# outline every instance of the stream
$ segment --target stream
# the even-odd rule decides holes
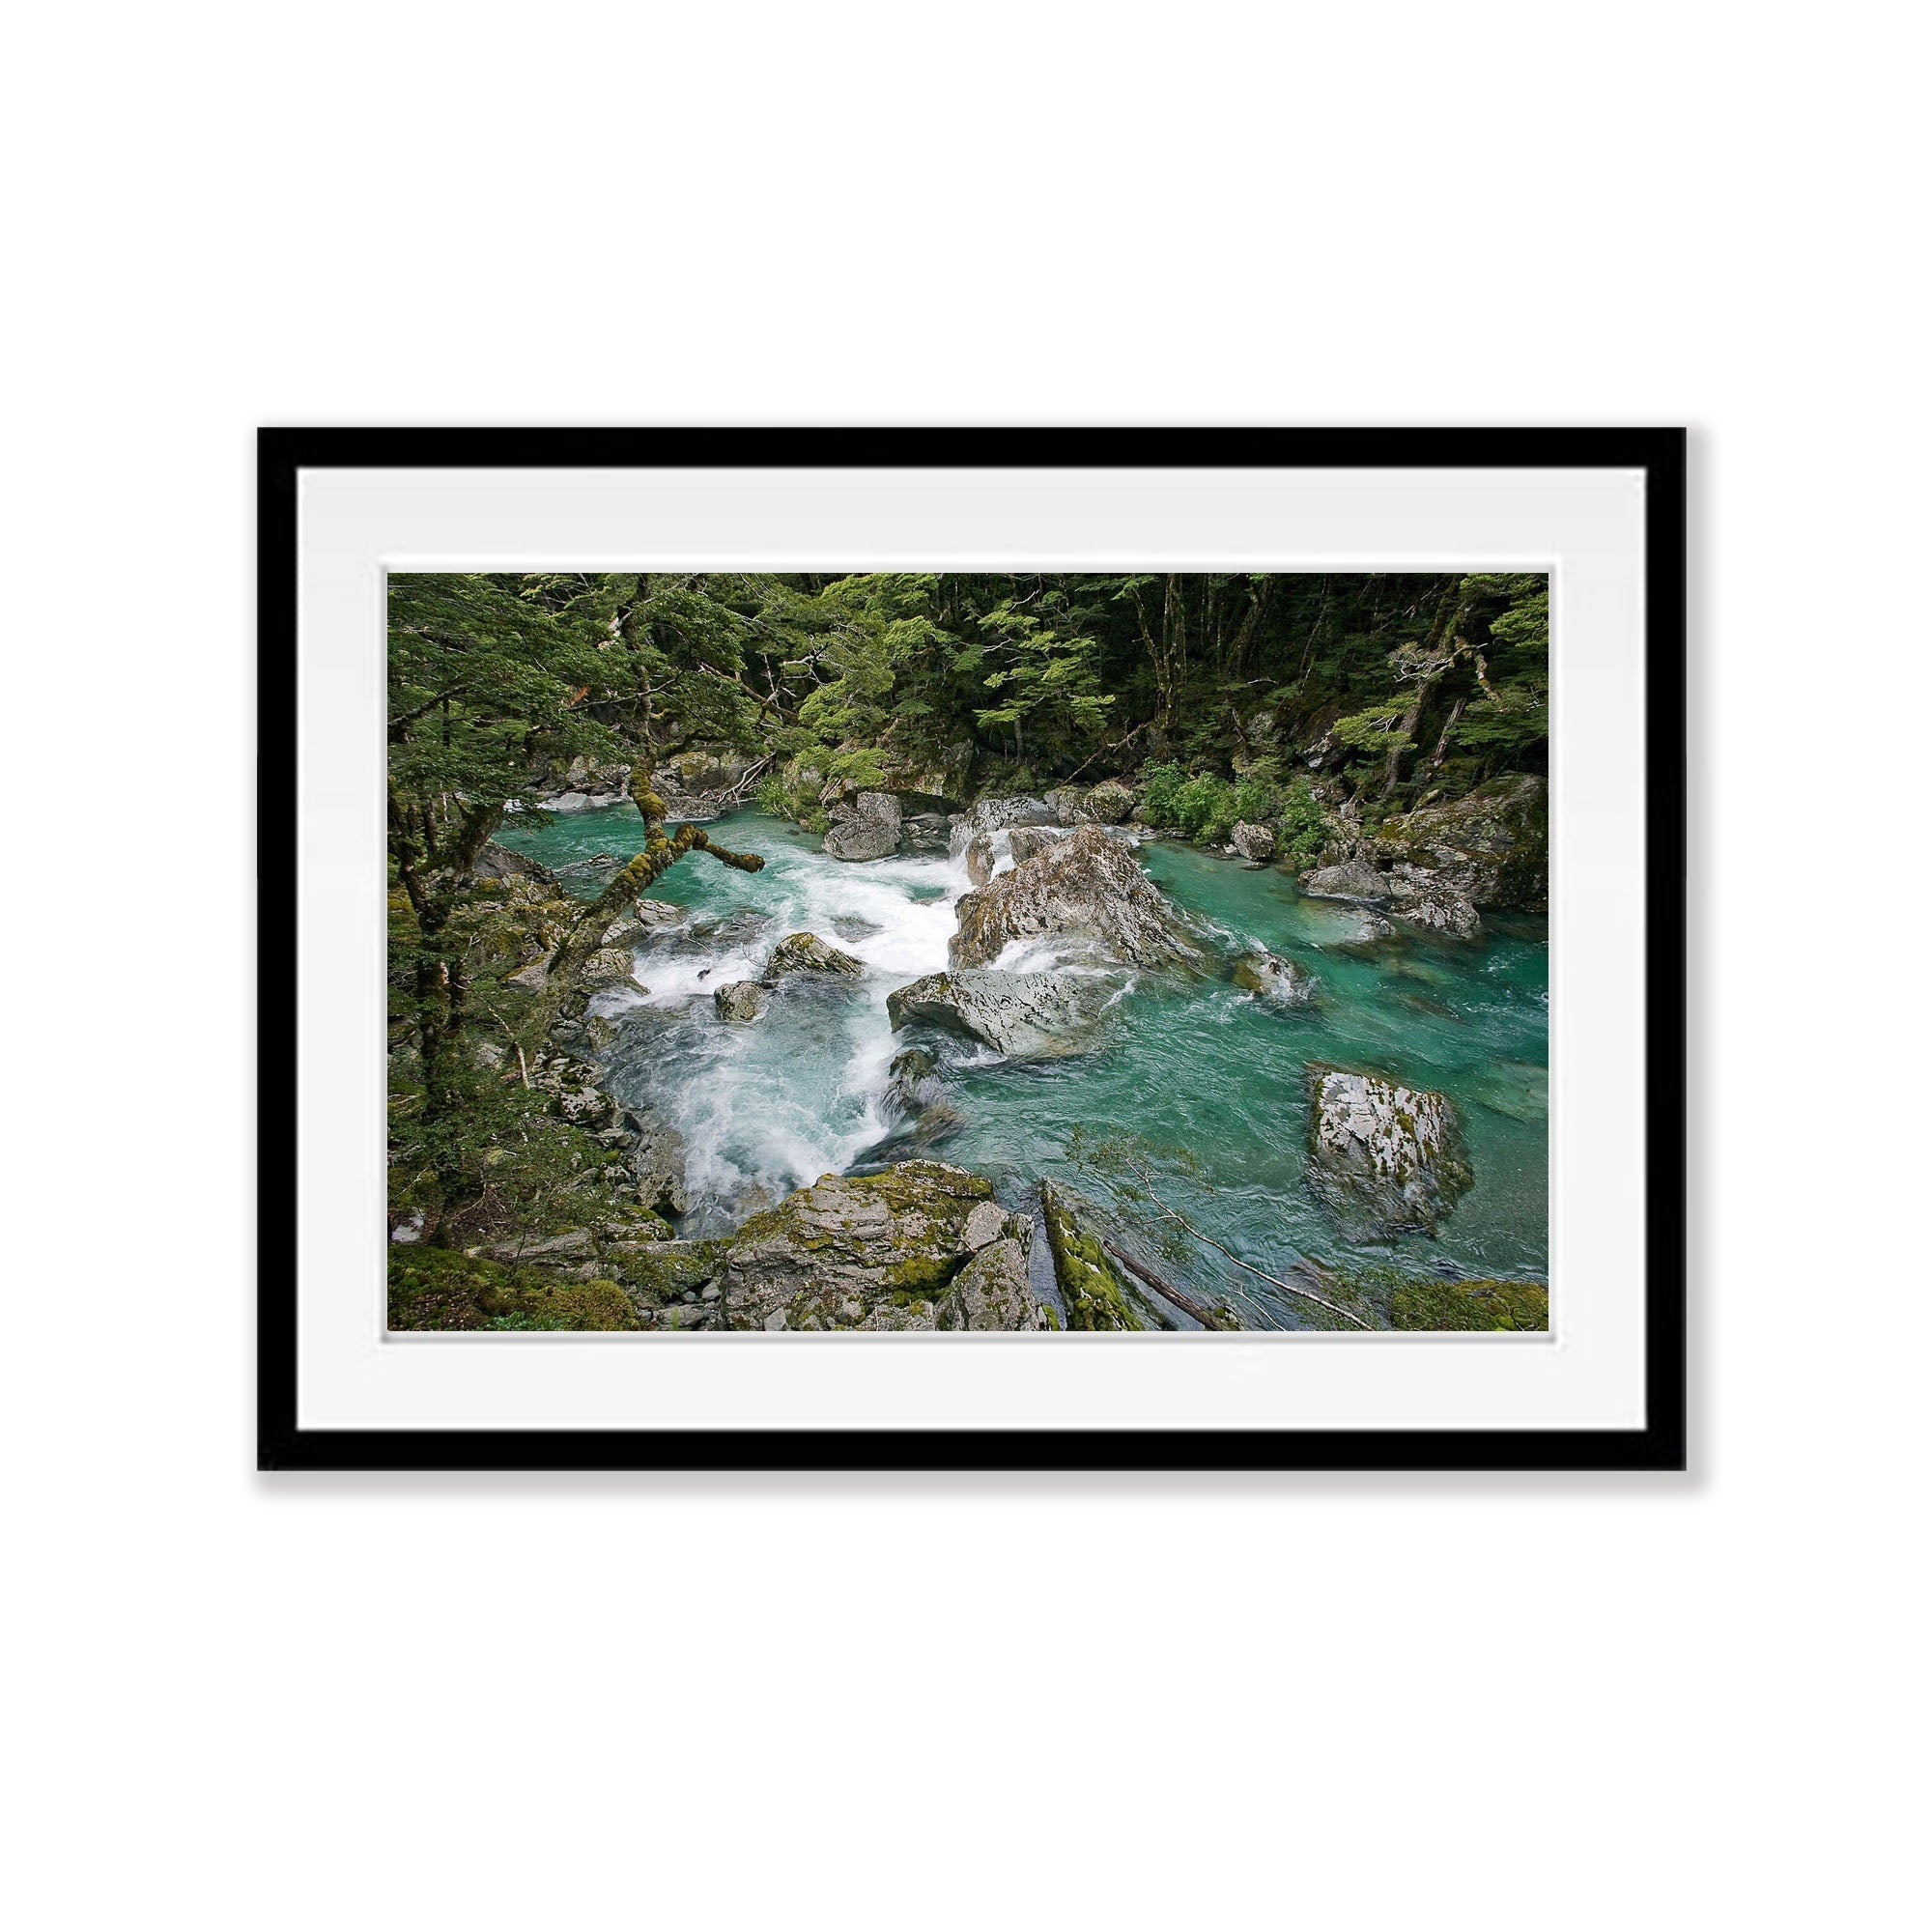
[[[1228,962],[1255,944],[1304,964],[1320,983],[1315,1005],[1285,1008],[1228,983],[1124,975],[1090,1054],[1015,1064],[966,1038],[919,1034],[946,1066],[946,1100],[962,1122],[930,1154],[988,1176],[1009,1207],[1026,1209],[1042,1176],[1111,1207],[1109,1185],[1067,1162],[1073,1126],[1125,1129],[1194,1155],[1211,1185],[1177,1176],[1169,1198],[1215,1239],[1271,1273],[1303,1255],[1343,1266],[1547,1280],[1548,922],[1531,916],[1485,915],[1485,938],[1473,946],[1414,935],[1363,948],[1361,920],[1347,903],[1302,897],[1290,875],[1159,839],[1137,848],[1147,871]],[[618,1021],[607,1057],[614,1095],[677,1126],[689,1146],[687,1235],[718,1235],[795,1187],[864,1162],[899,1125],[885,1099],[892,1059],[913,1037],[890,1031],[887,994],[946,965],[957,896],[970,888],[962,861],[930,857],[846,864],[822,854],[817,838],[752,810],[706,824],[723,844],[765,856],[765,869],[749,876],[694,852],[659,881],[651,896],[691,909],[686,924],[652,934],[638,952],[637,977],[650,991],[600,994],[593,1009]],[[1329,1060],[1446,1092],[1459,1105],[1476,1179],[1434,1239],[1348,1240],[1301,1179],[1308,1111],[1301,1071],[1308,1060]],[[710,999],[717,985],[757,977],[774,943],[797,930],[814,931],[865,962],[864,978],[817,984],[799,975],[751,1026],[724,1024]],[[499,841],[555,868],[604,852],[625,860],[639,846],[637,813],[628,807],[557,815],[544,828],[507,824]],[[1254,1327],[1305,1326],[1294,1300],[1196,1245],[1180,1261],[1147,1251],[1161,1271],[1201,1296],[1231,1298]],[[599,891],[609,872],[582,869],[563,882],[580,896]],[[897,1142],[881,1158],[926,1151]]]

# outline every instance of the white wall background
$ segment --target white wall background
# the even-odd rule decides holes
[[[1898,1926],[1923,1899],[1907,1853],[1922,1824],[1925,1261],[1924,545],[1921,45],[1908,11],[1658,4],[1309,7],[342,5],[99,7],[22,15],[8,36],[4,515],[11,834],[5,1400],[11,1769],[0,1894],[21,1926],[1306,1927]],[[1695,427],[1695,1465],[1688,1480],[263,1480],[250,1472],[248,887],[252,427],[275,422],[1654,422]]]

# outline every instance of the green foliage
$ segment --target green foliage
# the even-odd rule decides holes
[[[1333,821],[1304,776],[1297,775],[1289,784],[1281,800],[1277,832],[1278,850],[1296,870],[1312,864],[1319,858],[1334,831]]]
[[[586,1282],[550,1280],[531,1267],[506,1264],[446,1249],[395,1244],[389,1257],[387,1327],[394,1330],[608,1331],[635,1329],[641,1325],[630,1300],[618,1284],[605,1278]]]

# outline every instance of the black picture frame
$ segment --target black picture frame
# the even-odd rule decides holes
[[[1164,429],[454,429],[265,428],[258,433],[259,852],[258,983],[279,989],[259,1007],[258,1111],[263,1124],[286,1112],[296,1071],[295,1000],[288,980],[295,956],[297,884],[286,859],[296,810],[297,477],[303,469],[740,467],[1612,468],[1644,470],[1646,732],[1645,1425],[1628,1430],[317,1430],[298,1426],[295,1156],[290,1137],[260,1133],[257,1313],[258,1468],[265,1470],[1684,1470],[1687,1454],[1686,1094],[1686,433],[1678,428]]]

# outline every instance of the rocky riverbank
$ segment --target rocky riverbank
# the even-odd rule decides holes
[[[907,1042],[894,1055],[878,1151],[752,1210],[729,1232],[687,1239],[688,1152],[675,1125],[611,1092],[611,1047],[650,1037],[653,980],[727,924],[647,899],[613,921],[543,1052],[522,1068],[497,1053],[503,1077],[524,1077],[586,1147],[582,1174],[559,1189],[545,1226],[451,1250],[427,1246],[420,1226],[399,1225],[392,1315],[397,1325],[791,1330],[958,1328],[1148,1330],[1238,1325],[1233,1306],[1195,1296],[1117,1211],[1049,1182],[1020,1189],[929,1156],[964,1123],[943,1042],[962,1038],[1006,1061],[1050,1064],[1101,1047],[1123,999],[1204,980],[1277,1011],[1290,1030],[1321,1009],[1320,974],[1264,948],[1231,949],[1167,900],[1135,857],[1134,791],[1113,781],[1094,788],[955,802],[940,791],[849,793],[822,835],[827,856],[858,874],[938,844],[974,882],[953,902],[952,965],[885,992],[891,1027]],[[1433,1233],[1477,1179],[1448,1096],[1373,1069],[1311,1064],[1305,1172],[1309,1190],[1351,1236]],[[1533,850],[1540,787],[1520,785],[1405,815],[1310,870],[1303,890],[1357,902],[1365,917],[1481,942],[1480,911],[1531,906],[1544,887]],[[869,998],[865,920],[791,932],[745,906],[741,974],[701,991],[718,1029],[754,1029]],[[485,853],[493,964],[506,985],[541,992],[546,961],[574,907],[557,876],[500,845]],[[1540,1288],[1489,1280],[1412,1280],[1408,1292],[1365,1298],[1377,1326],[1535,1326]],[[1230,853],[1250,868],[1286,871],[1271,826],[1240,824]],[[1037,1291],[1037,1224],[1055,1295]]]

